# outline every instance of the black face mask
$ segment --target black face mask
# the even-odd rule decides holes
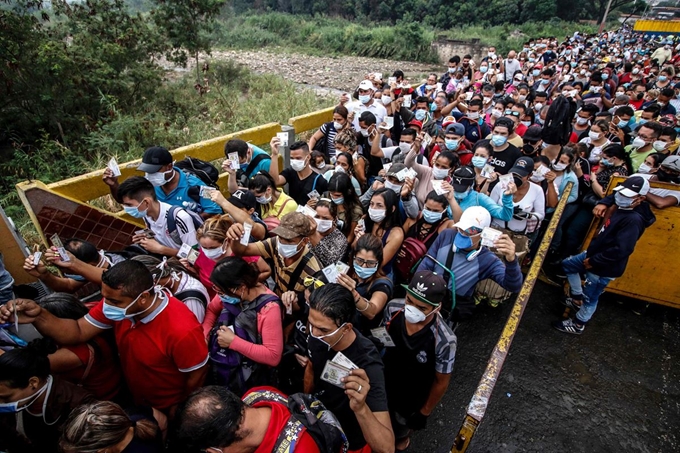
[[[521,149],[522,153],[526,156],[533,156],[537,155],[537,150],[530,144],[524,144]]]
[[[680,184],[680,175],[672,175],[666,172],[661,167],[657,170],[656,174],[659,180],[659,181],[672,183],[675,184]]]
[[[517,188],[521,187],[522,186],[524,182],[523,179],[517,176],[513,175],[513,180]]]
[[[641,100],[643,98],[644,94],[645,93],[637,93],[636,96],[637,100]]]

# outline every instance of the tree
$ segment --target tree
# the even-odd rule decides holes
[[[151,13],[157,26],[164,31],[171,45],[171,51],[167,54],[170,60],[186,67],[189,54],[194,57],[196,65],[197,83],[200,83],[200,72],[198,56],[201,51],[209,53],[211,49],[211,43],[205,31],[212,23],[226,0],[155,0],[158,6]]]

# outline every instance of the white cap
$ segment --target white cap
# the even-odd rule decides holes
[[[375,90],[374,86],[371,81],[367,80],[362,80],[359,85],[358,88],[360,90]]]
[[[491,220],[490,213],[484,208],[480,206],[471,206],[464,211],[459,221],[454,226],[464,231],[472,227],[482,229],[490,226]]]

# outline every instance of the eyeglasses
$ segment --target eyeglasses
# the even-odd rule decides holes
[[[379,262],[375,260],[365,260],[361,258],[355,256],[354,261],[354,262],[361,267],[368,268],[373,268],[378,266]]]
[[[310,276],[304,278],[303,283],[304,286],[307,287],[311,286],[313,284],[315,289],[321,288],[321,287],[325,285],[325,283],[318,279]]]

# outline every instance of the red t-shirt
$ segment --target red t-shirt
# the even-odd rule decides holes
[[[95,343],[96,347],[84,343],[62,347],[76,355],[83,364],[82,366],[58,375],[63,379],[75,384],[80,385],[91,393],[99,400],[112,400],[119,392],[122,379],[122,374],[115,350],[101,334],[88,343]],[[86,378],[82,378],[92,357],[93,361]]]
[[[515,133],[521,137],[523,137],[528,128],[526,125],[520,123],[515,129]]]
[[[117,322],[107,319],[103,313],[103,299],[84,317],[88,322],[101,329],[113,328],[119,352],[121,365],[125,379],[137,405],[146,405],[158,409],[166,409],[183,401],[189,395],[186,386],[188,373],[205,365],[208,360],[208,350],[200,325],[191,311],[181,302],[173,297],[166,297],[156,309],[150,312],[137,324],[129,319]]]
[[[255,453],[271,453],[274,449],[276,442],[290,417],[290,412],[286,405],[272,401],[261,401],[253,405],[253,407],[267,407],[271,409],[271,416],[265,436]],[[306,429],[303,429],[302,434],[293,451],[297,453],[321,453],[313,439],[308,433]],[[243,399],[245,400],[250,392],[266,390],[277,393],[285,397],[285,395],[272,387],[256,387],[247,392]]]

